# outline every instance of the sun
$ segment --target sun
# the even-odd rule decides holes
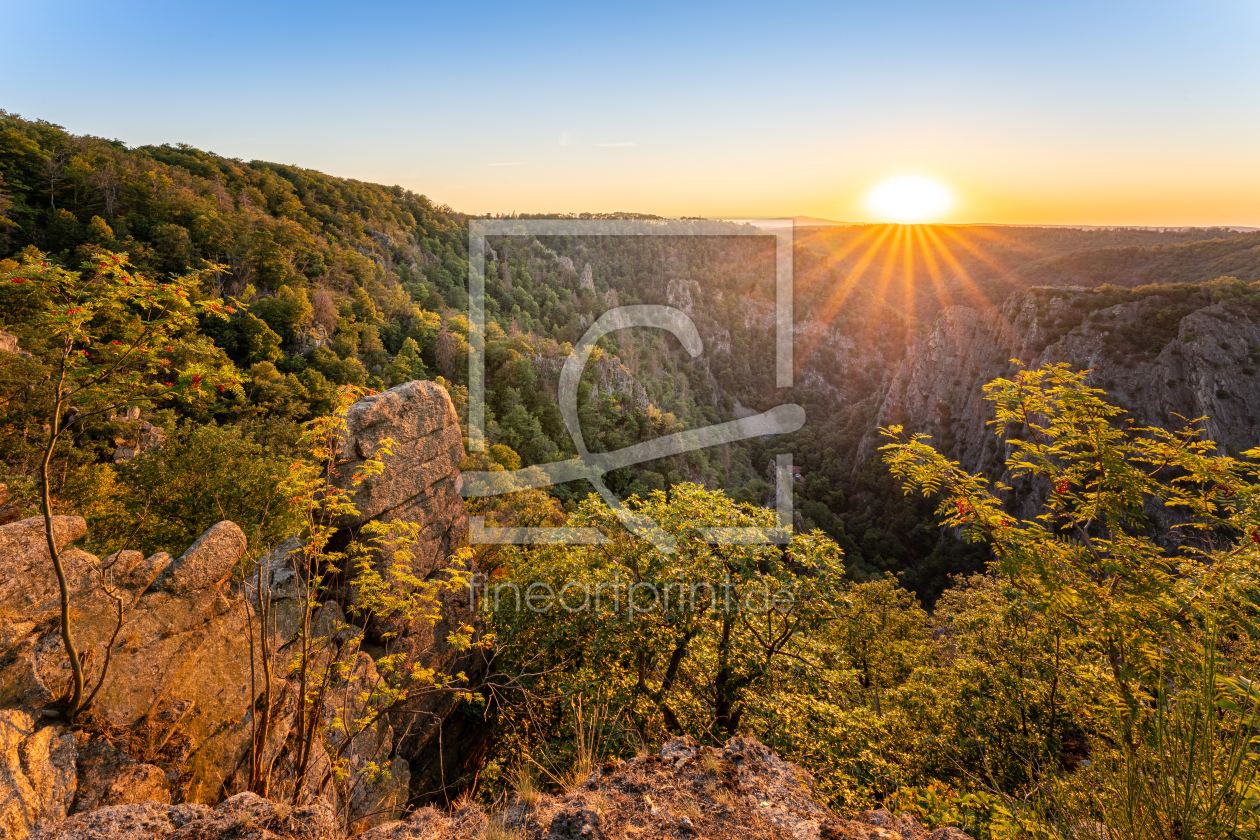
[[[916,175],[904,175],[887,180],[877,185],[866,195],[866,206],[882,219],[907,222],[928,220],[937,218],[954,204],[953,194],[946,185],[932,178]]]

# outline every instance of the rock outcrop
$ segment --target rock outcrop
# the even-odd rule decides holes
[[[343,836],[328,808],[318,805],[294,808],[275,803],[250,793],[242,793],[230,797],[212,810],[202,805],[168,805],[150,802],[101,808],[45,827],[31,836],[31,840],[185,840],[336,840]]]
[[[468,519],[458,490],[459,464],[464,458],[463,442],[457,414],[445,390],[431,381],[411,381],[358,401],[347,410],[344,444],[336,466],[336,484],[354,491],[353,501],[358,515],[341,517],[337,525],[355,532],[368,521],[404,520],[421,525],[417,571],[422,577],[436,571],[467,535]],[[393,440],[392,453],[384,461],[384,472],[355,486],[352,478],[367,459],[375,456],[385,439]]]
[[[155,765],[137,760],[105,739],[80,732],[76,736],[78,782],[71,813],[81,813],[110,806],[147,802],[169,804],[172,798],[171,785],[165,771]]]
[[[701,747],[685,737],[668,741],[658,753],[604,764],[566,793],[555,795],[534,792],[513,794],[504,811],[492,815],[470,800],[461,800],[449,811],[430,806],[416,809],[407,819],[382,823],[356,835],[361,840],[473,840],[493,836],[535,840],[597,840],[601,838],[669,837],[732,840],[971,840],[963,831],[948,826],[929,831],[907,813],[896,816],[885,810],[867,811],[845,820],[814,800],[812,776],[752,738],[739,737],[720,749]],[[102,808],[43,827],[31,840],[223,840],[243,838],[283,840],[336,840],[346,835],[332,813],[322,805],[292,808],[241,792],[212,809],[197,805],[169,805],[153,802]]]
[[[30,354],[21,349],[19,343],[17,336],[0,329],[0,352],[10,353],[25,358],[30,358]]]
[[[246,547],[244,533],[232,522],[217,523],[177,560],[162,552],[146,558],[138,552],[123,551],[102,559],[66,545],[87,532],[80,517],[55,517],[54,527],[71,594],[72,632],[84,659],[88,691],[96,687],[109,640],[116,635],[109,668],[90,711],[100,726],[124,731],[133,752],[163,754],[172,770],[214,738],[225,720],[240,716],[249,705],[250,659],[248,620],[225,583]],[[0,618],[0,636],[6,647],[0,658],[0,706],[39,710],[52,706],[69,684],[70,674],[58,634],[58,589],[44,539],[42,519],[32,518],[0,527],[0,595],[14,612]],[[181,795],[191,801],[215,801],[221,794],[220,768],[194,763],[182,783]],[[134,791],[136,786],[116,780],[100,783]],[[135,782],[135,767],[125,771]],[[118,625],[118,605],[124,618]]]
[[[158,448],[165,442],[165,430],[161,427],[140,419],[140,410],[138,406],[129,406],[121,417],[113,418],[124,423],[126,431],[123,436],[115,439],[116,448],[112,459],[114,463],[123,463],[146,451]]]
[[[339,524],[347,536],[357,533],[367,521],[404,521],[419,524],[413,572],[418,577],[428,577],[438,571],[466,538],[469,520],[459,490],[459,464],[465,455],[458,417],[446,391],[433,382],[412,381],[357,402],[346,414],[347,434],[337,466],[337,484],[353,491],[358,515],[343,517]],[[486,728],[464,714],[455,714],[461,702],[449,695],[435,695],[393,716],[390,722],[398,737],[395,753],[409,764],[409,800],[421,803],[444,797],[457,789],[463,766],[475,763],[486,749]],[[404,650],[415,660],[447,673],[463,672],[475,683],[486,670],[478,654],[459,655],[442,641],[461,623],[476,623],[468,597],[448,602],[443,620],[434,626],[368,628],[369,638],[386,630],[398,633],[394,650]],[[385,439],[393,440],[390,457],[384,459],[384,471],[354,487],[353,477],[366,460],[376,455]]]
[[[247,540],[239,526],[224,520],[208,530],[179,557],[123,550],[102,559],[70,546],[88,530],[81,517],[59,516],[53,519],[55,543],[70,588],[73,637],[82,655],[88,692],[101,685],[85,718],[86,728],[72,735],[49,723],[71,679],[59,633],[59,593],[40,517],[0,525],[0,701],[3,787],[0,798],[0,840],[17,840],[47,821],[73,814],[82,836],[127,836],[149,825],[200,838],[219,835],[184,831],[185,812],[162,810],[169,802],[209,805],[243,789],[260,697],[270,696],[270,736],[264,757],[277,787],[299,785],[302,800],[360,826],[388,818],[413,797],[452,787],[466,758],[479,756],[485,731],[455,712],[459,703],[445,695],[378,723],[342,751],[348,768],[382,768],[348,792],[327,783],[329,765],[322,747],[338,748],[340,735],[332,725],[303,776],[297,777],[291,746],[298,687],[287,670],[307,602],[296,539],[279,547],[241,584]],[[339,467],[344,480],[389,437],[396,441],[385,474],[356,488],[360,515],[339,523],[349,537],[371,519],[408,522],[418,527],[422,577],[439,571],[464,538],[468,523],[457,488],[463,449],[455,412],[445,391],[430,382],[412,382],[362,401],[349,409],[349,434]],[[379,678],[374,659],[357,643],[364,630],[346,625],[342,603],[312,604],[313,661],[317,667],[341,660],[337,679],[347,703],[327,704],[325,719],[337,709],[354,709]],[[400,641],[427,667],[476,674],[478,662],[462,659],[444,643],[450,624],[405,628]],[[266,637],[274,683],[266,694],[256,595],[261,587],[270,600]],[[473,620],[465,601],[451,605],[450,623]],[[115,639],[103,682],[100,673],[111,638]],[[88,816],[110,812],[105,823]]]
[[[752,738],[734,738],[722,749],[699,747],[688,739],[669,740],[657,754],[600,766],[580,785],[561,795],[514,794],[505,812],[490,817],[477,805],[463,804],[450,814],[431,807],[415,811],[406,821],[384,823],[359,836],[363,840],[457,840],[487,836],[492,823],[522,840],[592,840],[596,838],[700,837],[719,840],[971,840],[960,829],[947,827],[929,831],[907,814],[896,817],[886,811],[867,811],[852,819],[841,819],[813,798],[813,779],[803,769],[782,760],[771,750]]]
[[[133,804],[104,807],[45,826],[30,836],[31,840],[156,840],[167,837],[193,820],[209,812],[208,806],[191,804],[169,805],[153,801]]]
[[[24,712],[15,710],[2,710],[0,714],[0,837],[22,838],[41,823],[65,819],[72,804],[77,789],[75,738],[54,725],[37,728],[34,718]]]
[[[904,424],[908,431],[932,434],[933,443],[968,470],[999,476],[1008,453],[988,424],[994,415],[992,403],[984,399],[983,385],[996,378],[1013,376],[1017,368],[1008,362],[1014,357],[1030,368],[1064,361],[1079,369],[1095,369],[1089,384],[1102,389],[1140,425],[1176,427],[1182,420],[1207,416],[1205,434],[1225,448],[1246,449],[1260,443],[1260,420],[1254,407],[1260,404],[1260,325],[1249,312],[1234,311],[1219,303],[1196,309],[1182,305],[1157,287],[1141,299],[1093,309],[1106,292],[1088,289],[1031,289],[1012,296],[1001,308],[986,312],[958,305],[940,312],[929,334],[911,350],[898,368],[883,399],[877,425]],[[872,430],[862,444],[867,455],[881,442]]]

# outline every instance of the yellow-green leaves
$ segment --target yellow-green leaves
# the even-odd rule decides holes
[[[899,426],[883,430],[894,442],[883,448],[891,471],[911,490],[942,496],[938,512],[946,526],[962,528],[971,540],[988,542],[995,555],[994,567],[1013,595],[1068,632],[1079,633],[1096,645],[1112,677],[1114,694],[1108,702],[1130,736],[1167,669],[1179,661],[1195,661],[1200,655],[1203,634],[1196,629],[1208,616],[1235,624],[1248,621],[1246,604],[1256,591],[1258,507],[1257,466],[1222,455],[1195,422],[1175,431],[1135,426],[1098,390],[1086,385],[1087,373],[1062,364],[1021,371],[1012,379],[998,379],[984,387],[997,415],[992,424],[1008,445],[1007,480],[1021,485],[1042,508],[1034,520],[1020,522],[1006,512],[1012,489],[1000,483],[995,487],[938,454],[921,434],[907,437]],[[1157,517],[1172,521],[1177,537],[1157,525]]]
[[[225,365],[211,343],[197,333],[199,317],[227,317],[233,308],[220,300],[202,297],[199,290],[205,274],[215,268],[160,280],[134,270],[125,255],[101,252],[84,272],[66,270],[48,261],[41,253],[27,253],[21,266],[0,278],[0,305],[21,317],[23,328],[32,336],[32,350],[54,371],[49,383],[62,401],[71,399],[84,415],[125,405],[167,399],[192,404],[212,401],[216,393],[240,390],[239,379],[231,365]]]

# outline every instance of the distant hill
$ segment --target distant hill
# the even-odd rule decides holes
[[[1042,354],[1062,338],[1108,353],[1107,360],[1138,359],[1154,336],[1198,350],[1229,343],[1241,370],[1260,366],[1250,355],[1260,339],[1228,303],[1229,322],[1200,344],[1185,340],[1218,305],[1212,295],[1260,280],[1260,233],[1231,230],[979,225],[871,225],[800,216],[776,221],[795,224],[795,389],[785,394],[775,386],[774,245],[741,223],[661,220],[661,237],[501,237],[486,252],[487,437],[526,466],[574,453],[558,404],[557,383],[563,360],[593,321],[613,305],[664,304],[688,311],[703,338],[704,353],[693,359],[668,337],[646,330],[624,330],[600,343],[605,355],[584,375],[581,422],[592,451],[612,451],[681,429],[695,429],[791,401],[806,407],[806,427],[789,437],[754,441],[610,472],[607,485],[623,497],[693,480],[759,505],[770,491],[766,469],[776,453],[791,452],[801,472],[797,511],[842,543],[855,576],[901,573],[926,599],[943,587],[947,574],[980,567],[978,554],[940,535],[925,501],[905,498],[864,446],[880,416],[904,406],[909,420],[948,427],[951,394],[972,394],[1018,347],[1004,339],[981,342],[992,352],[940,360],[924,351],[925,338],[957,335],[941,325],[973,320],[995,335],[1002,317],[1018,336],[1034,332],[1013,314],[1002,315],[1009,300],[1035,300]],[[250,308],[202,330],[241,372],[244,397],[226,395],[191,421],[239,425],[268,443],[296,439],[296,424],[329,408],[332,385],[354,383],[378,389],[440,373],[460,412],[467,406],[467,216],[406,190],[344,179],[292,166],[229,159],[181,145],[136,148],[0,113],[0,266],[30,246],[73,268],[103,249],[126,252],[146,272],[183,272],[209,261],[224,267],[205,294],[238,296]],[[1114,378],[1125,395],[1166,393],[1198,411],[1224,412],[1208,398],[1242,414],[1220,436],[1227,445],[1241,441],[1255,428],[1249,378],[1182,387],[1211,363],[1180,371],[1181,360],[1164,358],[1154,378],[1154,347],[1128,379]],[[20,476],[31,462],[21,425],[0,436],[0,467]],[[31,348],[39,342],[15,313],[0,313],[0,326]],[[1123,304],[1117,323],[1104,338],[1091,313]],[[522,218],[658,218],[637,213],[518,216]],[[560,501],[575,501],[590,490],[585,484],[555,488]],[[1208,290],[1197,287],[1223,276],[1239,278]],[[668,236],[703,228],[715,236]],[[1086,294],[1063,287],[1112,287]]]

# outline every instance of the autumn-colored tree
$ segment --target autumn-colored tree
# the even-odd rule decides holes
[[[47,545],[60,590],[60,635],[72,672],[71,685],[62,699],[66,718],[71,722],[92,701],[104,678],[112,648],[106,651],[96,688],[84,699],[83,659],[74,646],[67,581],[54,536],[50,467],[57,448],[87,424],[130,406],[151,406],[160,401],[195,403],[211,400],[216,392],[239,388],[236,370],[221,363],[213,345],[196,331],[199,316],[226,316],[231,310],[220,301],[199,296],[205,271],[160,280],[134,271],[125,256],[102,251],[84,271],[65,270],[37,251],[28,251],[19,267],[0,277],[0,306],[22,320],[27,333],[37,341],[28,348],[44,365],[45,376],[30,386],[48,412],[39,468],[39,506],[44,519]]]
[[[922,435],[904,436],[899,426],[885,432],[897,442],[884,447],[891,471],[911,490],[943,496],[938,511],[947,526],[961,528],[971,540],[989,542],[996,557],[995,569],[1029,607],[1094,638],[1106,658],[1113,685],[1115,709],[1128,742],[1171,661],[1197,661],[1201,635],[1188,631],[1207,614],[1234,611],[1232,582],[1245,580],[1253,541],[1260,541],[1260,487],[1255,482],[1257,467],[1222,454],[1195,423],[1175,431],[1116,422],[1122,410],[1104,400],[1105,393],[1086,385],[1087,373],[1061,363],[989,383],[985,391],[997,409],[994,423],[1014,449],[1007,465],[1011,480],[1036,479],[1045,497],[1041,514],[1022,522],[1011,515],[983,477],[969,474],[936,452]],[[1160,508],[1179,522],[1174,532],[1183,535],[1170,547],[1151,517]],[[994,488],[999,494],[1011,489],[1000,481]],[[1244,454],[1260,458],[1260,448]],[[1214,551],[1214,543],[1233,547]]]

